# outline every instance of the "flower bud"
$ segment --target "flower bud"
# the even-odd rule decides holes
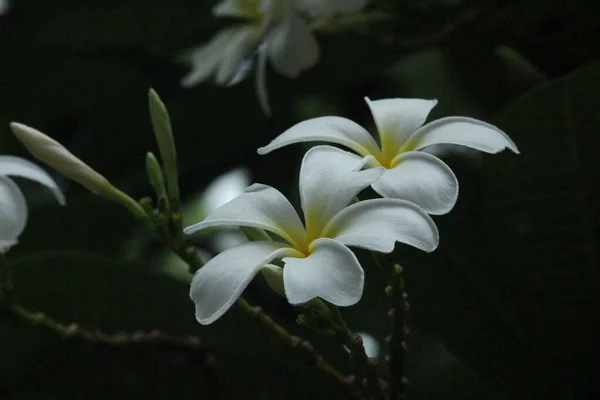
[[[35,129],[20,123],[12,122],[10,127],[14,134],[29,151],[33,156],[56,170],[67,177],[79,183],[94,193],[111,197],[110,193],[115,190],[108,180],[71,153],[63,146],[55,140]]]
[[[286,297],[285,294],[283,276],[283,268],[272,264],[266,264],[261,271],[269,287],[278,294],[283,297]]]

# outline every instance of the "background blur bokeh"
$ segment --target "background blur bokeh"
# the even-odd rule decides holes
[[[147,150],[157,152],[147,109],[147,90],[154,87],[170,110],[179,154],[183,196],[194,200],[214,178],[237,167],[246,167],[253,181],[272,185],[295,199],[299,163],[306,146],[296,145],[259,157],[255,150],[298,121],[322,115],[339,115],[373,127],[363,96],[436,98],[440,101],[430,118],[464,114],[494,123],[510,135],[522,154],[483,155],[450,148],[438,149],[460,179],[461,195],[451,214],[436,219],[441,231],[441,247],[430,256],[398,245],[395,253],[404,260],[409,297],[411,337],[407,370],[410,399],[583,399],[595,397],[600,358],[600,295],[599,232],[600,63],[600,7],[596,0],[373,0],[370,10],[382,10],[392,17],[348,31],[319,33],[322,55],[318,65],[291,81],[269,70],[268,83],[274,116],[265,118],[256,100],[252,75],[234,87],[222,88],[208,82],[186,90],[179,83],[189,68],[176,61],[181,51],[204,42],[229,21],[215,19],[210,12],[212,2],[185,0],[106,0],[98,3],[67,0],[12,0],[0,19],[0,153],[30,157],[9,132],[8,121],[20,121],[48,133],[136,199],[151,194],[143,165]],[[19,179],[32,210],[21,242],[8,253],[20,302],[61,320],[108,332],[160,329],[169,333],[201,336],[203,349],[193,352],[135,347],[116,348],[61,338],[0,314],[0,397],[8,399],[324,399],[341,398],[332,386],[235,309],[207,328],[196,323],[186,281],[172,271],[177,265],[125,210],[56,175],[67,196],[67,207],[58,207],[47,192]],[[353,329],[371,334],[382,345],[388,328],[385,274],[359,253],[367,274],[364,301],[343,311]],[[247,290],[249,300],[262,306],[292,331],[301,333],[334,362],[344,366],[345,349],[303,331],[295,325],[296,311],[268,289],[260,275]],[[214,242],[203,236],[193,238],[195,245],[214,252]]]

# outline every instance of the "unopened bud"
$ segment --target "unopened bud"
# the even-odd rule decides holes
[[[97,194],[103,195],[114,190],[113,187],[108,180],[70,152],[65,147],[55,140],[35,129],[23,124],[14,122],[10,124],[11,129],[15,135],[34,157],[56,170],[70,179],[79,183],[91,191]]]
[[[269,287],[278,294],[283,297],[286,297],[285,294],[283,276],[283,268],[272,264],[267,264],[261,268],[262,273]]]

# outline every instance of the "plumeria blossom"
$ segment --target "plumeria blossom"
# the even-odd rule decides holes
[[[259,149],[258,154],[265,154],[293,143],[319,141],[335,143],[347,147],[362,156],[372,156],[371,167],[387,169],[382,177],[370,186],[383,197],[402,199],[415,203],[431,214],[441,215],[450,211],[457,201],[459,185],[454,173],[447,165],[434,155],[421,151],[432,145],[443,144],[458,145],[493,154],[507,148],[518,154],[517,146],[506,134],[496,127],[476,119],[457,116],[442,118],[423,125],[433,107],[437,104],[437,100],[409,99],[387,99],[372,101],[365,97],[375,121],[379,138],[379,144],[363,127],[348,119],[334,116],[320,117],[298,123],[280,135],[266,146]]]
[[[233,85],[240,81],[251,67],[251,55],[258,50],[258,61],[256,71],[256,91],[262,107],[266,114],[270,113],[266,85],[266,64],[268,59],[277,72],[289,78],[295,78],[303,71],[315,65],[319,57],[319,48],[315,38],[301,12],[313,18],[330,18],[335,15],[356,12],[366,5],[366,0],[223,0],[212,9],[213,14],[218,17],[234,17],[245,21],[222,30],[206,44],[189,50],[186,58],[192,66],[192,70],[181,80],[182,87],[191,87],[212,77],[218,85]]]
[[[415,204],[399,199],[381,199],[368,200],[349,205],[359,192],[381,177],[384,168],[361,169],[372,157],[363,158],[330,146],[317,146],[306,152],[302,162],[299,181],[301,204],[304,216],[304,224],[288,200],[279,191],[269,186],[254,183],[244,193],[213,212],[203,221],[184,229],[187,234],[206,228],[217,226],[242,226],[263,229],[278,236],[281,240],[248,242],[220,253],[196,273],[191,284],[190,295],[196,306],[196,319],[203,324],[210,324],[227,311],[257,273],[267,264],[275,259],[284,262],[283,275],[284,294],[292,305],[301,304],[318,297],[339,306],[349,306],[359,301],[363,292],[364,272],[356,257],[347,246],[387,253],[392,251],[397,240],[426,251],[433,251],[439,242],[437,228],[429,216]]]
[[[29,179],[37,182],[49,188],[62,206],[66,203],[63,194],[58,186],[48,173],[38,166],[24,159],[17,157],[4,155],[0,157],[0,253],[3,253],[18,242],[18,238],[23,231],[26,225],[28,214],[27,204],[23,193],[15,183],[9,176],[14,176]]]

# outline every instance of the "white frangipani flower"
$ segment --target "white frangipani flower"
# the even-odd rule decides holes
[[[465,146],[477,150],[493,154],[507,148],[518,154],[517,146],[506,134],[496,127],[472,118],[454,116],[439,119],[423,125],[431,109],[437,104],[437,100],[407,99],[387,99],[372,101],[365,97],[375,121],[379,138],[379,145],[364,128],[349,119],[331,116],[315,118],[298,123],[280,135],[265,147],[259,148],[258,153],[263,155],[292,143],[320,141],[334,143],[348,147],[362,156],[373,156],[370,166],[387,168],[384,175],[372,184],[372,188],[383,197],[403,199],[415,203],[431,214],[441,215],[450,211],[455,204],[458,196],[458,182],[452,170],[438,158],[421,150],[436,144],[449,144]]]
[[[192,87],[212,77],[217,84],[226,86],[235,84],[244,77],[251,66],[248,58],[258,49],[258,61],[256,71],[256,90],[262,108],[268,115],[270,111],[266,86],[266,63],[268,59],[277,72],[289,78],[295,78],[303,71],[315,65],[319,57],[319,49],[318,44],[307,23],[298,11],[304,12],[314,18],[329,18],[337,14],[356,12],[366,4],[366,0],[339,1],[293,0],[223,0],[213,8],[213,14],[218,17],[232,17],[244,19],[246,23],[238,24],[221,31],[206,44],[189,50],[186,58],[192,66],[191,70],[181,81],[182,87]]]
[[[24,159],[13,156],[4,155],[0,157],[0,253],[4,253],[12,246],[18,242],[18,238],[25,228],[27,222],[28,210],[26,201],[22,192],[19,188],[8,176],[14,176],[33,180],[49,188],[61,205],[65,205],[65,199],[60,189],[48,173],[38,166]]]
[[[377,180],[383,172],[383,168],[360,170],[369,160],[330,146],[317,146],[308,151],[303,158],[299,182],[301,203],[304,215],[304,224],[288,200],[277,189],[261,184],[253,184],[241,195],[213,212],[203,221],[183,230],[188,234],[204,228],[219,226],[243,226],[263,229],[279,236],[282,241],[253,241],[227,250],[210,260],[193,278],[190,295],[196,306],[196,319],[203,324],[211,324],[227,311],[258,272],[272,260],[281,259],[285,265],[283,269],[283,280],[285,295],[291,304],[298,305],[317,297],[339,306],[349,306],[359,301],[363,292],[364,273],[357,259],[347,245],[387,253],[392,251],[397,240],[426,251],[433,251],[439,242],[437,228],[429,216],[420,208],[409,202],[396,199],[378,199],[362,201],[348,206],[359,192]]]

